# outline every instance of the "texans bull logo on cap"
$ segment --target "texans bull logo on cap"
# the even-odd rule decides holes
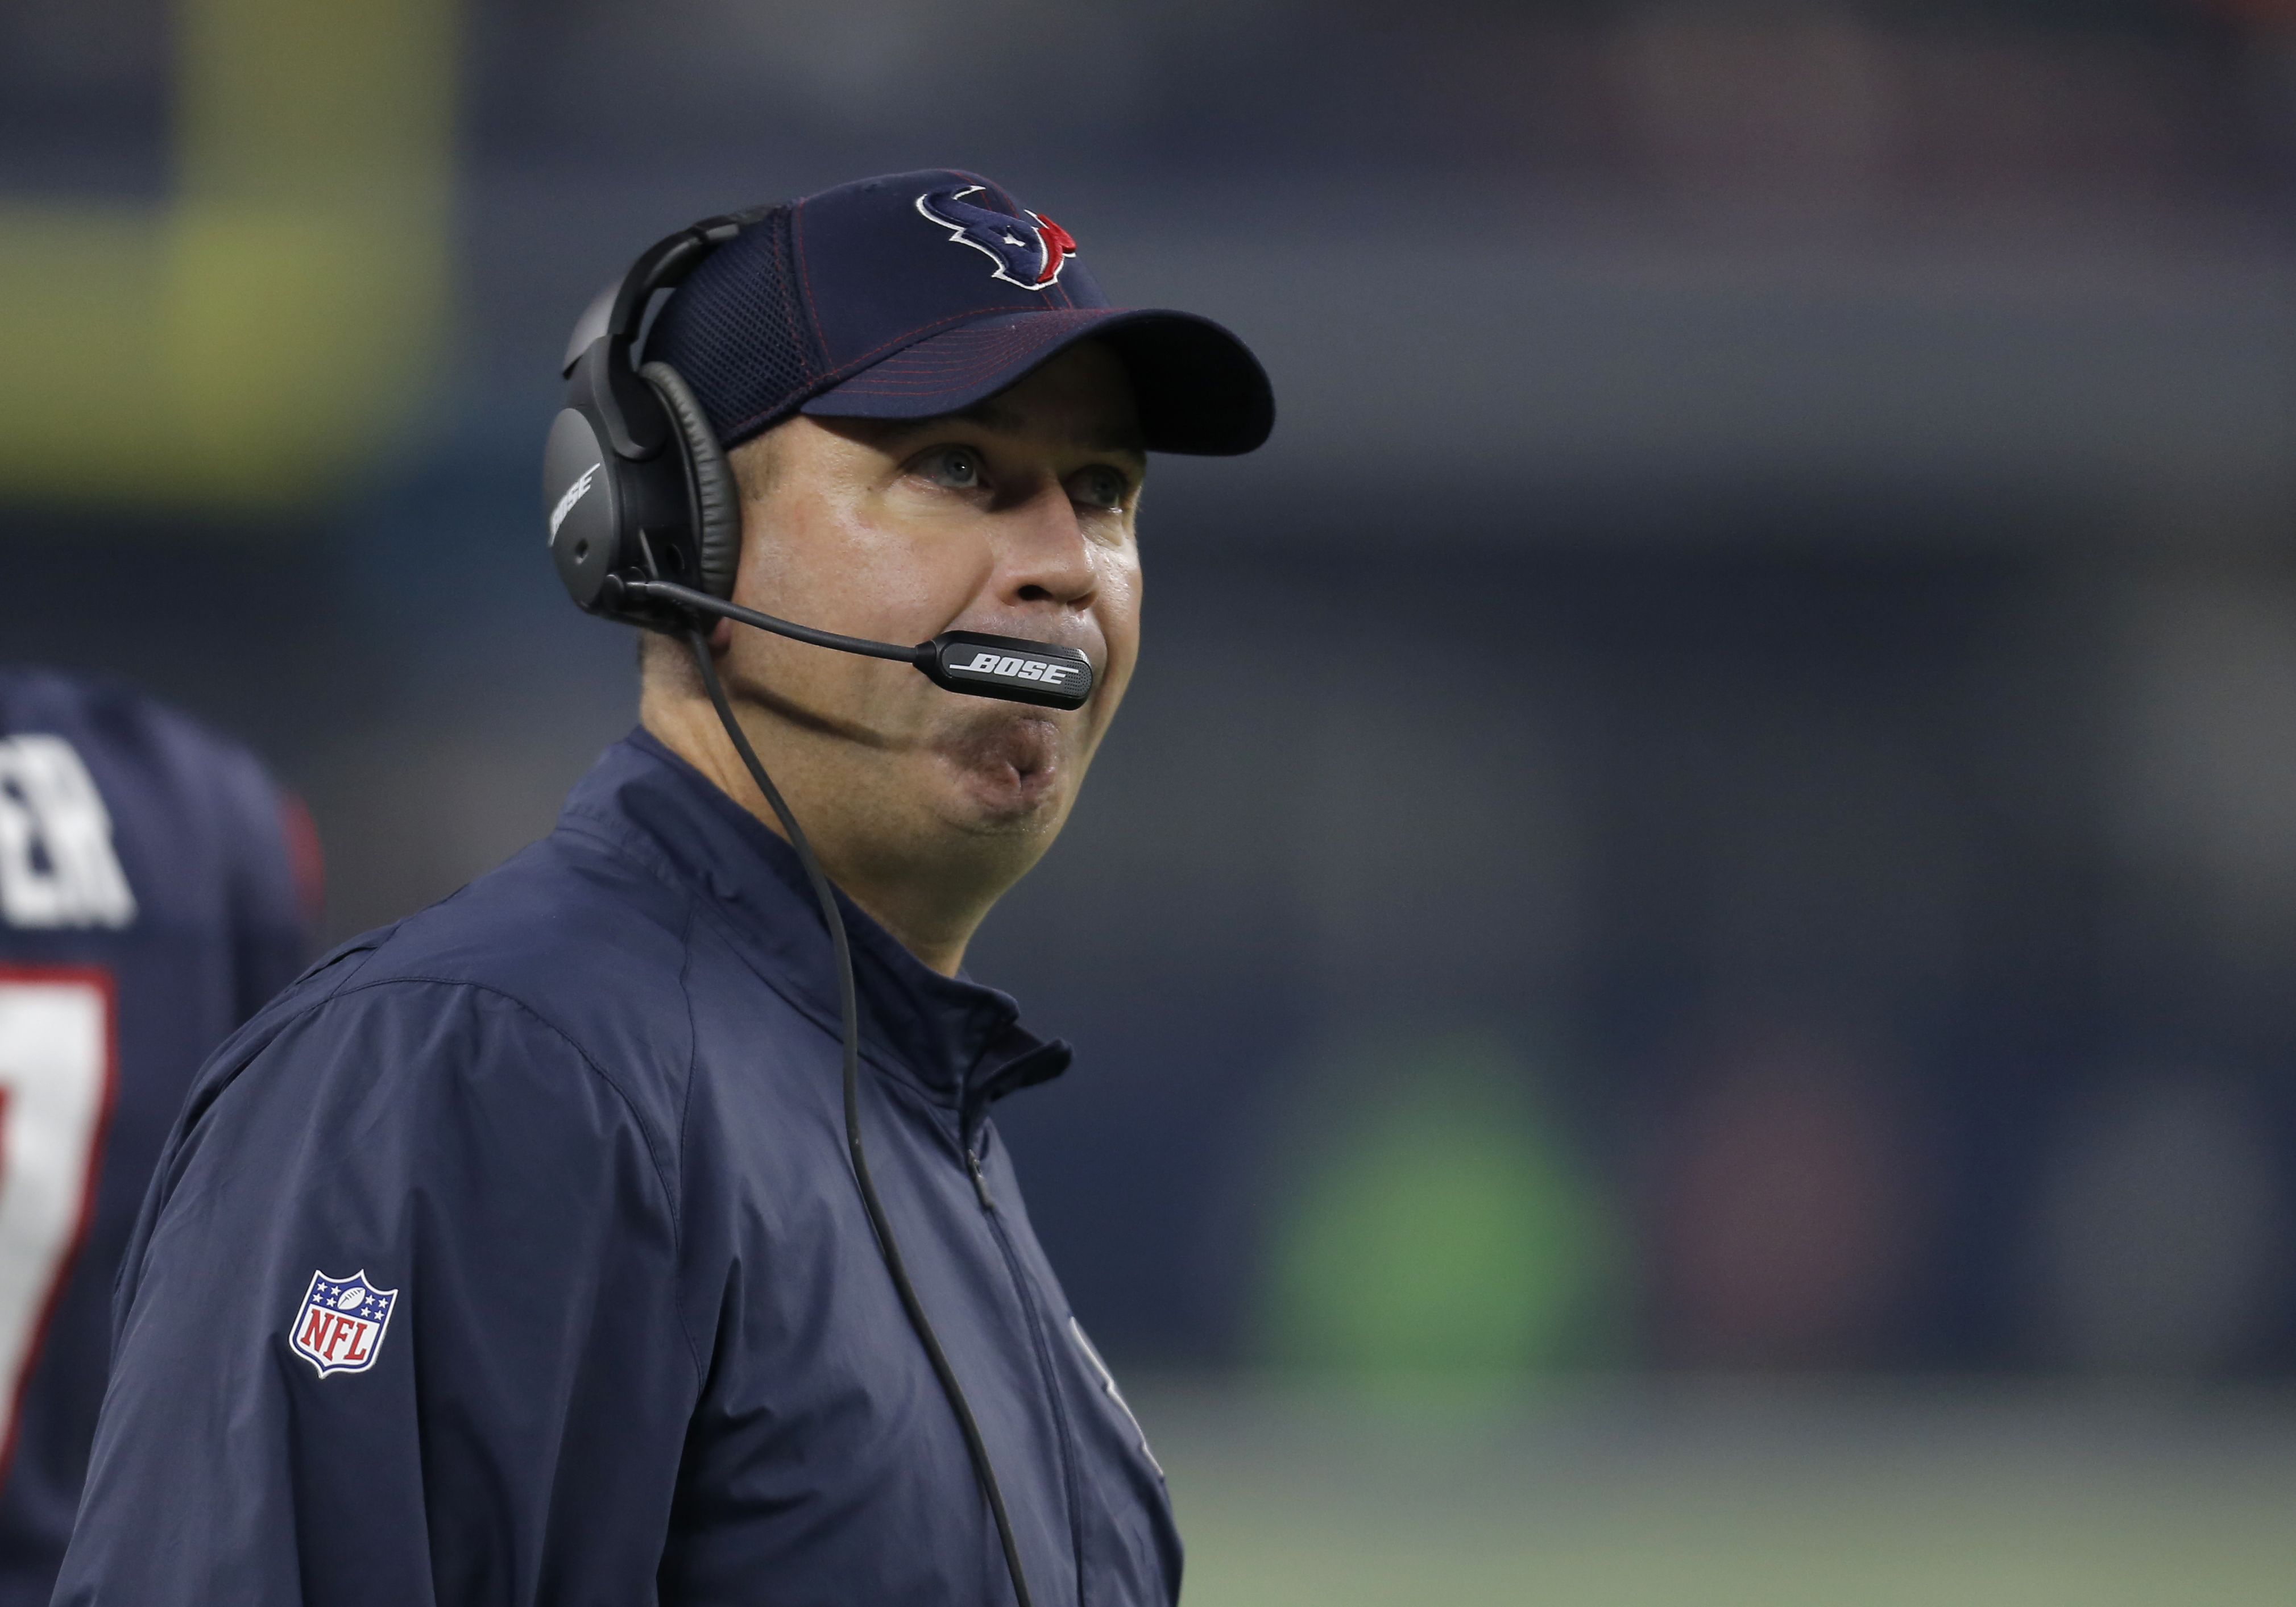
[[[1066,260],[1077,252],[1077,242],[1064,229],[1042,215],[1029,211],[1026,219],[975,204],[965,198],[984,193],[983,184],[930,190],[917,197],[915,209],[929,220],[950,231],[949,240],[984,252],[997,265],[991,277],[1032,291],[1042,291],[1055,283]]]

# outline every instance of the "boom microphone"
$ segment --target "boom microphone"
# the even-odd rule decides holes
[[[1078,709],[1088,700],[1095,679],[1089,660],[1078,650],[986,633],[950,630],[913,648],[825,631],[774,617],[673,582],[613,578],[607,583],[631,602],[656,601],[756,627],[815,646],[913,665],[935,684],[952,692],[1062,709]]]

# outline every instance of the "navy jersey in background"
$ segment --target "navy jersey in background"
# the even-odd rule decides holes
[[[46,1603],[70,1533],[107,1373],[114,1275],[151,1171],[193,1074],[213,1046],[291,978],[303,959],[317,876],[316,844],[298,806],[283,798],[250,754],[131,691],[53,672],[0,668],[0,1607]]]

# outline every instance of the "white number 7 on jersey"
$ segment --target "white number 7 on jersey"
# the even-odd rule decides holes
[[[108,973],[93,969],[0,967],[0,1480],[13,1455],[21,1398],[45,1327],[89,1223],[99,1172],[100,1152],[116,1084],[112,983]]]

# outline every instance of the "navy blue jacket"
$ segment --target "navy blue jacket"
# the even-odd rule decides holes
[[[439,906],[332,955],[226,1045],[204,1070],[163,1160],[123,1274],[117,1361],[59,1603],[404,1607],[491,1603],[964,1607],[1012,1599],[999,1548],[957,1427],[882,1265],[844,1153],[834,983],[827,939],[787,847],[643,732],[611,750],[572,795],[553,835]],[[1176,1599],[1180,1554],[1158,1468],[1041,1254],[988,1111],[1003,1095],[1062,1071],[1069,1051],[1023,1031],[1005,996],[931,972],[849,906],[865,1021],[864,1120],[873,1172],[920,1292],[981,1423],[1038,1603],[1128,1607]]]
[[[306,963],[306,888],[299,888],[281,795],[250,753],[128,689],[47,670],[0,669],[0,1233],[11,1244],[0,1291],[0,1607],[46,1603],[69,1535],[106,1381],[113,1278],[155,1161],[200,1063]]]

